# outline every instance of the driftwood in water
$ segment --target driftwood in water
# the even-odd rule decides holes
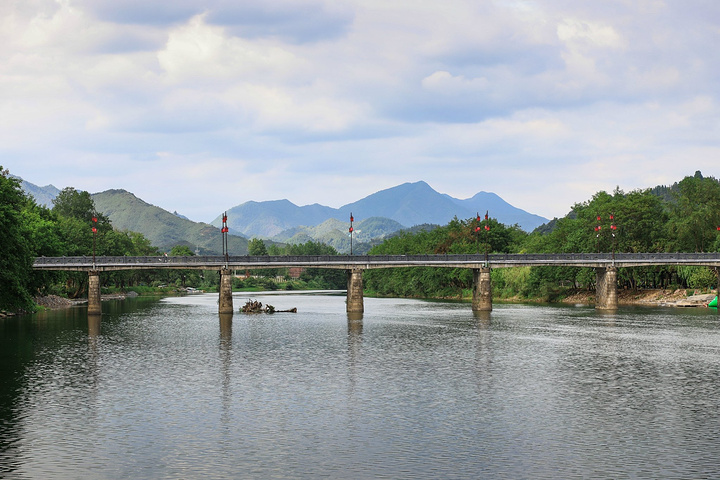
[[[253,300],[248,300],[245,305],[240,310],[244,313],[259,313],[263,312],[263,305],[261,302]]]
[[[248,300],[245,305],[241,308],[241,312],[246,313],[266,313],[270,314],[278,312],[281,313],[297,313],[297,308],[293,308],[289,310],[275,310],[275,307],[269,304],[263,307],[263,305],[261,302],[253,300]]]

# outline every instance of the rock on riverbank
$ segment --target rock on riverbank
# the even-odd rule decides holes
[[[35,297],[35,302],[39,305],[43,307],[52,309],[59,308],[63,308],[70,307],[78,303],[71,300],[63,297],[52,295]]]
[[[64,308],[87,303],[87,299],[77,299],[73,300],[54,295],[35,297],[35,302],[40,306],[51,309]],[[117,294],[101,295],[101,301],[114,300],[123,300],[129,297],[136,297],[139,295],[135,292],[131,291],[123,294]]]
[[[707,294],[698,294],[695,290],[689,289],[664,290],[660,289],[656,290],[618,290],[618,304],[623,305],[644,305],[678,307],[705,307],[716,295],[715,293]],[[563,299],[563,303],[585,303],[589,304],[594,303],[595,292],[589,292],[579,292]]]

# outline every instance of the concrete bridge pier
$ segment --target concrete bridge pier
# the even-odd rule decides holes
[[[233,314],[232,286],[232,277],[231,270],[224,268],[220,270],[219,308],[218,313],[221,314]]]
[[[95,270],[91,270],[87,273],[89,274],[88,285],[88,315],[101,315],[101,295],[100,284],[99,271]]]
[[[487,267],[477,269],[473,269],[473,290],[472,309],[474,312],[487,311],[492,311],[492,302],[491,269]]]
[[[346,271],[348,279],[347,284],[347,288],[346,311],[349,313],[364,313],[363,290],[363,283],[362,274],[363,270],[359,268],[355,268]]]
[[[596,304],[594,308],[604,310],[614,310],[618,308],[617,283],[617,268],[613,266],[609,267],[603,268],[596,268]]]

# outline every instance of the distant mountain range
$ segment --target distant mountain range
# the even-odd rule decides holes
[[[335,219],[345,223],[345,230],[351,213],[359,220],[370,218],[385,218],[396,222],[403,228],[424,224],[445,225],[455,217],[462,219],[472,218],[479,212],[490,211],[490,216],[507,225],[519,225],[523,230],[531,231],[549,220],[512,206],[494,193],[480,192],[471,198],[462,200],[435,191],[424,181],[412,183],[407,183],[381,191],[337,209],[316,204],[300,207],[287,200],[282,200],[259,202],[250,201],[227,210],[230,231],[249,237],[276,239],[289,236],[285,232],[301,226],[316,226],[329,219]],[[221,226],[222,217],[218,217],[210,223],[216,226]]]
[[[261,238],[269,241],[285,243],[303,243],[309,240],[330,244],[340,252],[350,251],[348,231],[350,215],[354,216],[354,242],[367,245],[380,240],[400,230],[418,225],[445,225],[454,218],[467,219],[489,210],[490,216],[507,225],[518,225],[528,232],[549,221],[544,218],[524,211],[509,204],[494,193],[480,192],[471,198],[462,200],[435,191],[426,183],[421,181],[401,185],[375,193],[360,200],[337,209],[317,204],[299,207],[287,200],[244,203],[228,210],[229,246],[231,254],[243,254],[247,252],[248,238]],[[186,245],[202,254],[222,254],[221,228],[222,222],[221,216],[209,224],[189,220],[176,212],[172,213],[161,208],[147,203],[126,190],[109,190],[91,195],[98,211],[108,216],[116,229],[136,231],[143,234],[157,247],[167,251],[175,245]],[[52,185],[40,187],[23,180],[22,189],[34,197],[37,202],[52,207],[52,200],[61,191]]]
[[[59,189],[52,185],[48,185],[43,187],[38,186],[26,181],[19,177],[13,177],[21,180],[21,186],[24,192],[32,196],[37,204],[46,206],[49,208],[53,208],[52,200],[60,193]]]

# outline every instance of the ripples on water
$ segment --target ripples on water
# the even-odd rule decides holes
[[[717,458],[720,442],[719,386],[720,337],[718,316],[709,310],[623,309],[607,315],[584,307],[497,305],[490,315],[473,316],[469,304],[368,298],[362,321],[347,319],[343,296],[292,295],[252,297],[281,309],[298,307],[298,314],[218,316],[216,295],[108,304],[100,323],[88,321],[82,309],[48,313],[30,318],[1,320],[0,478],[87,479],[202,478],[718,478]],[[246,297],[235,296],[236,308]]]

